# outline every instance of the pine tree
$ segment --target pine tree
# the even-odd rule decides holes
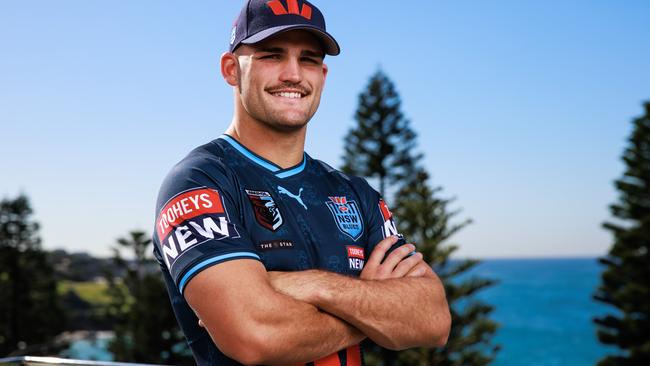
[[[193,360],[182,333],[177,325],[160,272],[154,260],[147,255],[150,251],[151,239],[142,231],[132,231],[128,237],[118,239],[119,248],[114,248],[114,261],[116,266],[124,271],[124,278],[118,278],[108,273],[109,286],[108,293],[112,300],[108,312],[114,323],[115,336],[109,345],[109,349],[113,354],[116,360],[145,363],[192,364]],[[134,260],[128,261],[122,257],[120,248],[133,252]]]
[[[599,366],[627,365],[634,366],[650,365],[650,255],[649,251],[650,237],[650,101],[645,106],[645,115],[633,120],[633,132],[628,140],[629,144],[622,157],[626,167],[625,174],[614,183],[619,192],[619,201],[610,206],[611,213],[619,222],[607,222],[602,225],[613,234],[614,242],[607,256],[599,259],[606,267],[602,274],[602,282],[594,296],[595,299],[616,308],[615,313],[593,319],[598,326],[597,335],[600,342],[620,348],[620,354],[607,356],[598,362]]]
[[[472,298],[475,293],[494,284],[494,281],[475,277],[459,280],[458,276],[464,274],[480,262],[468,259],[450,262],[450,256],[458,246],[444,244],[450,237],[470,223],[468,219],[456,225],[450,222],[460,211],[450,211],[448,207],[453,200],[440,198],[436,195],[441,191],[441,187],[430,188],[428,183],[429,177],[424,169],[417,168],[411,178],[406,180],[395,196],[394,212],[400,232],[417,244],[417,250],[423,254],[423,260],[432,265],[444,285],[452,317],[452,327],[446,347],[436,349],[426,348],[401,351],[396,364],[408,366],[415,365],[438,365],[442,366],[469,365],[477,366],[490,364],[499,348],[491,342],[498,325],[488,318],[494,307]]]
[[[451,200],[440,199],[435,195],[440,191],[440,187],[432,189],[428,186],[428,174],[418,164],[423,155],[416,153],[416,135],[401,111],[401,101],[393,84],[383,72],[379,71],[371,78],[366,90],[359,96],[359,106],[355,117],[358,125],[345,137],[344,171],[351,174],[379,179],[380,192],[386,199],[386,183],[398,188],[393,205],[400,231],[412,242],[416,243],[425,260],[430,263],[445,285],[452,315],[452,330],[446,347],[434,350],[430,349],[409,350],[398,353],[380,349],[371,343],[366,346],[368,364],[389,366],[396,365],[485,365],[492,361],[499,347],[490,343],[498,325],[487,318],[493,307],[471,298],[476,292],[494,284],[491,280],[476,278],[458,280],[457,276],[464,274],[479,263],[475,260],[465,260],[451,263],[448,258],[458,247],[451,245],[443,245],[444,241],[470,223],[469,219],[453,226],[450,221],[458,212],[447,211]]]
[[[51,265],[47,261],[46,255],[41,249],[41,240],[38,234],[39,224],[30,218],[33,213],[27,196],[21,195],[14,199],[5,199],[0,202],[0,293],[2,297],[0,304],[0,357],[12,353],[18,354],[22,350],[28,349],[38,355],[40,346],[46,347],[53,337],[63,330],[65,323],[65,317],[61,308]]]
[[[409,120],[405,118],[401,110],[401,100],[392,81],[379,69],[370,79],[365,91],[359,95],[359,105],[355,115],[357,125],[349,131],[345,139],[345,149],[343,171],[350,174],[378,179],[380,194],[385,197],[387,184],[397,182],[405,178],[407,168],[416,163],[422,157],[413,153],[415,144],[416,135],[409,125]]]

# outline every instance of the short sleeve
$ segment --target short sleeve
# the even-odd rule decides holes
[[[366,226],[368,231],[367,253],[371,253],[374,248],[379,242],[387,237],[395,235],[401,236],[397,230],[393,215],[385,202],[379,193],[375,190],[364,180],[359,178],[362,182],[362,192],[367,220]]]
[[[251,241],[242,226],[241,210],[238,199],[238,190],[226,167],[218,159],[195,158],[187,159],[176,165],[165,179],[158,195],[154,233],[154,253],[159,262],[170,274],[181,294],[189,281],[197,274],[210,266],[234,259],[248,259],[261,260]]]

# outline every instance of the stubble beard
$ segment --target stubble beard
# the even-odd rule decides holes
[[[296,132],[304,129],[314,115],[318,105],[312,108],[302,116],[298,118],[294,118],[284,115],[288,112],[272,108],[272,100],[273,96],[265,91],[263,91],[261,101],[255,101],[247,108],[246,103],[243,103],[243,87],[239,91],[243,106],[249,116],[255,121],[276,132],[289,133]]]

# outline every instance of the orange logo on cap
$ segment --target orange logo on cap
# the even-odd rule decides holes
[[[311,20],[312,14],[312,8],[307,4],[303,2],[302,10],[300,10],[297,0],[287,0],[287,5],[288,9],[284,7],[280,0],[273,0],[266,3],[271,9],[275,15],[281,15],[292,14],[299,15],[306,19]]]

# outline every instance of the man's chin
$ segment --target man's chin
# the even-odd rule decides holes
[[[283,122],[271,123],[267,124],[273,129],[279,132],[296,132],[301,130],[305,128],[308,122],[309,121],[303,121],[301,122]]]
[[[310,119],[304,115],[297,116],[284,116],[284,118],[275,118],[270,121],[266,124],[276,130],[286,132],[292,132],[300,130],[306,127]]]

